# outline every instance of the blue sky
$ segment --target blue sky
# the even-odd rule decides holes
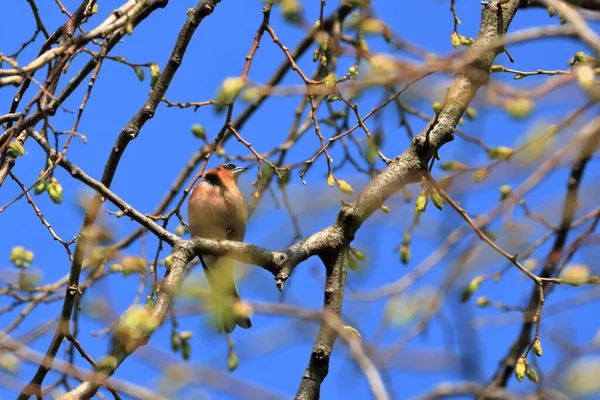
[[[488,380],[518,331],[518,324],[469,330],[472,317],[503,314],[496,309],[484,310],[458,303],[459,289],[475,275],[499,271],[506,263],[489,249],[479,244],[474,261],[467,267],[445,301],[440,318],[434,318],[426,334],[410,342],[405,352],[399,353],[385,375],[399,399],[410,398],[445,380]],[[190,125],[201,122],[212,140],[225,119],[211,108],[179,110],[162,105],[124,155],[111,189],[140,211],[150,213],[191,156],[202,144],[190,134]],[[262,21],[261,2],[224,0],[197,30],[183,63],[166,95],[171,102],[201,101],[211,98],[225,77],[240,75],[256,29]],[[367,254],[363,272],[349,272],[347,293],[376,287],[401,278],[427,256],[463,221],[448,206],[441,212],[430,206],[413,235],[411,264],[407,267],[400,264],[396,250],[412,218],[412,208],[397,195],[387,203],[392,214],[376,213],[359,232],[353,245]],[[318,325],[283,317],[254,315],[252,331],[236,330],[233,335],[241,365],[232,375],[292,398],[308,361]],[[87,145],[74,138],[68,157],[90,175],[99,179],[116,135],[148,97],[149,81],[140,82],[128,66],[106,61],[78,129],[87,136]],[[68,273],[69,267],[63,247],[53,240],[23,199],[1,214],[0,268],[9,280],[15,273],[7,258],[12,247],[20,244],[35,252],[33,267],[42,271],[45,284],[53,282]],[[512,146],[536,124],[558,122],[587,99],[575,85],[558,90],[537,103],[535,113],[525,121],[512,120],[500,109],[487,107],[483,92],[473,101],[480,117],[462,128],[485,141],[489,146]],[[375,11],[398,36],[437,54],[451,53],[452,20],[447,1],[413,2],[374,1]],[[111,52],[135,63],[157,62],[163,68],[192,1],[171,1],[168,7],[157,11]],[[321,307],[324,270],[316,258],[299,265],[281,298],[269,273],[253,266],[239,288],[243,297],[255,301],[283,302],[313,309]],[[333,223],[342,193],[325,185],[326,165],[321,157],[306,176],[305,186],[294,173],[288,190],[304,236]],[[597,306],[588,305],[546,319],[542,331],[545,354],[538,362],[543,371],[554,369],[560,353],[550,337],[553,333],[573,343],[588,343],[599,329]],[[299,100],[298,96],[269,99],[240,132],[259,152],[266,151],[285,139]],[[575,40],[551,38],[509,48],[516,70],[568,69],[568,61],[576,51],[590,51]],[[266,196],[249,223],[245,241],[273,249],[285,248],[295,236],[287,213]],[[505,166],[495,171],[487,182],[474,187],[467,176],[453,195],[473,215],[484,213],[497,203],[497,187],[505,183],[518,185],[538,164],[528,167]],[[338,341],[322,391],[323,398],[368,398],[370,389],[352,362],[344,344]],[[44,195],[35,200],[59,235],[68,240],[77,233],[84,215],[75,204],[84,187],[59,169],[56,176],[64,187],[64,203],[57,207]],[[181,319],[181,329],[194,331],[192,362],[227,372],[227,347],[225,339],[205,329],[205,318],[196,316]],[[569,164],[560,167],[526,198],[531,207],[555,223],[559,220]],[[26,2],[16,1],[0,6],[12,16],[0,25],[1,51],[10,55],[29,37],[35,26]],[[108,300],[121,312],[133,301],[138,285],[138,276],[112,276],[86,292],[84,302],[96,297]],[[532,286],[518,271],[509,271],[498,285],[487,281],[480,288],[481,295],[513,305],[524,305]],[[367,342],[372,340],[385,308],[387,298],[371,303],[345,301],[344,316],[360,331]],[[285,57],[266,34],[251,67],[250,80],[264,83]],[[150,360],[133,356],[120,367],[115,377],[154,388],[161,373]],[[428,114],[452,76],[440,75],[419,83],[411,93],[411,104]],[[382,150],[390,158],[402,152],[408,145],[407,135],[399,127],[393,107],[382,113],[387,136]],[[474,166],[486,165],[486,153],[458,138],[441,150],[442,160],[457,159]],[[80,325],[80,340],[93,358],[100,358],[108,349],[108,340],[88,334],[106,326],[83,313]],[[43,153],[33,142],[26,144],[27,155],[19,159],[14,171],[25,183],[33,182],[43,165]],[[441,284],[459,254],[456,250],[408,290],[408,296]],[[461,35],[476,36],[481,6],[478,1],[457,1]],[[600,178],[597,158],[590,163],[583,179],[580,215],[598,205],[599,196],[591,187]],[[510,32],[534,26],[559,24],[543,10],[522,10],[515,17]],[[59,303],[38,306],[13,335],[30,331],[59,313]],[[304,32],[283,22],[278,11],[272,14],[272,25],[282,42],[292,49]],[[545,232],[536,224],[520,238],[496,224],[492,226],[507,249],[518,250],[517,239],[533,241]],[[305,161],[319,146],[316,135],[309,131],[289,155],[288,162]],[[53,2],[38,2],[49,32],[65,21]],[[593,288],[557,287],[548,300],[548,307]],[[151,338],[149,348],[169,349],[170,325],[166,324]],[[350,182],[357,192],[367,184],[366,178],[345,167],[336,176]],[[382,94],[375,90],[367,92],[358,102],[363,115],[382,100]],[[572,261],[589,264],[597,275],[600,270],[593,262],[599,251],[588,245]],[[136,228],[130,221],[105,216],[120,238]],[[9,178],[0,191],[0,207],[16,196],[20,190]],[[409,330],[410,325],[391,327],[382,338],[385,347]],[[100,22],[120,1],[100,2],[99,16],[92,18],[87,28]],[[535,76],[519,81],[493,76],[520,87],[534,87],[549,78]],[[75,117],[60,110],[52,122],[60,129],[70,129]],[[77,110],[87,85],[82,85],[65,104],[68,109]],[[7,110],[15,90],[11,87],[0,89],[0,104]],[[245,195],[250,200],[255,169],[240,181]],[[228,399],[228,395],[201,384],[198,389],[209,398]],[[318,1],[305,2],[309,22],[318,18]],[[228,154],[248,154],[246,148],[232,140],[226,146]],[[32,348],[43,352],[50,341],[50,334],[33,341]],[[556,149],[565,144],[577,131],[569,128],[558,137]],[[312,72],[311,50],[298,62],[303,71]],[[24,365],[18,378],[25,383],[33,376],[34,367]],[[0,315],[0,327],[8,325],[17,315],[17,311]],[[372,51],[391,51],[381,39],[370,43]],[[301,85],[299,77],[289,72],[282,85]],[[476,368],[463,372],[465,355],[472,355]],[[83,55],[70,66],[69,74],[78,69],[89,58]],[[22,65],[35,56],[33,47],[18,59]],[[530,383],[516,384],[511,380],[510,389],[532,390]],[[148,255],[154,256],[156,240],[147,238]],[[125,255],[139,255],[140,242],[125,251]],[[448,349],[455,357],[448,365],[440,356]],[[542,260],[549,247],[543,245],[534,256]],[[1,398],[14,398],[14,393],[0,387]],[[411,118],[415,132],[421,130],[425,123]],[[63,1],[71,12],[78,6],[78,1]],[[325,10],[328,15],[339,2],[330,0]],[[501,54],[494,63],[508,65],[507,57]],[[334,159],[343,157],[338,147],[331,153]],[[474,244],[464,239],[458,251]],[[236,104],[236,112],[242,111],[244,103]],[[50,374],[45,383],[52,383],[55,375]],[[0,307],[7,305],[7,298],[1,298]],[[419,371],[420,361],[429,368]],[[587,116],[598,112],[597,104]],[[434,176],[443,176],[436,167]],[[414,195],[419,186],[409,188]]]

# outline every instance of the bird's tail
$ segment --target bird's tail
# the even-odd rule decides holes
[[[199,256],[208,280],[217,299],[213,313],[214,321],[219,332],[231,333],[237,324],[244,329],[248,329],[252,327],[252,323],[246,311],[242,305],[241,299],[234,280],[233,271],[233,262],[229,259],[219,258],[211,263],[212,257],[208,256]],[[207,262],[213,267],[209,267]]]
[[[246,311],[243,309],[241,299],[234,281],[233,283],[230,295],[233,299],[233,305],[234,309],[232,313],[235,323],[239,326],[244,329],[248,329],[252,327],[251,321]],[[233,325],[230,332],[225,333],[230,333],[236,325]],[[226,331],[225,326],[223,323],[224,331]]]

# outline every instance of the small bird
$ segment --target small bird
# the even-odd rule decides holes
[[[238,177],[248,168],[238,167],[232,164],[223,164],[205,172],[203,179],[193,190],[188,203],[188,211],[190,234],[194,237],[243,241],[245,234],[248,214],[245,201],[237,185]],[[207,255],[200,255],[200,259],[210,285],[219,303],[215,308],[215,319],[219,332],[231,333],[234,329],[236,324],[245,329],[251,328],[252,323],[241,307],[237,307],[235,313],[232,307],[241,300],[236,287],[233,271],[233,260],[225,257],[218,257]]]

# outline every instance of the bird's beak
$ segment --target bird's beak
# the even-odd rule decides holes
[[[232,170],[232,172],[233,176],[237,178],[240,175],[249,168],[247,167],[236,167],[236,168]]]

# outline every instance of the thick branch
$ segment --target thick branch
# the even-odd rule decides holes
[[[488,51],[481,51],[464,73],[458,73],[448,91],[441,111],[427,125],[423,131],[413,138],[412,144],[403,154],[399,156],[360,193],[356,200],[351,206],[342,208],[337,220],[349,226],[347,233],[351,238],[365,220],[384,203],[384,201],[407,184],[417,182],[421,179],[428,163],[442,145],[454,139],[454,129],[479,88],[489,79],[489,69],[495,57],[503,51],[502,47],[490,47],[490,43],[495,43],[506,34],[508,27],[518,8],[519,1],[513,0],[501,5],[498,1],[488,2],[483,6],[480,29],[477,37],[471,48],[474,50],[488,47]]]
[[[600,0],[564,0],[565,2],[577,7],[596,11],[600,11]],[[537,0],[522,0],[522,7],[548,7],[543,1]]]
[[[132,340],[119,341],[113,337],[109,354],[103,359],[106,361],[100,364],[95,374],[82,383],[65,395],[66,398],[81,399],[88,398],[92,398],[100,387],[104,384],[126,358],[141,346],[147,343],[153,331],[145,333],[143,337]],[[152,318],[157,323],[156,327],[160,326],[167,316],[171,304],[177,292],[182,281],[186,265],[196,256],[185,247],[176,245],[173,252],[173,262],[171,268],[166,274],[161,284],[159,294],[154,305],[148,312],[148,318]]]
[[[302,400],[310,400],[320,398],[320,386],[328,373],[330,357],[331,357],[333,346],[338,335],[337,331],[326,321],[322,321],[320,325],[319,331],[313,347],[308,365],[303,376],[298,390],[295,399]],[[329,312],[340,318],[346,277],[346,268],[348,253],[347,246],[332,255],[323,257],[322,258],[326,268],[326,280],[324,294],[324,312]]]
[[[447,94],[442,111],[432,119],[424,130],[414,138],[410,147],[398,157],[360,193],[354,202],[345,206],[340,210],[337,220],[332,226],[311,235],[282,252],[273,252],[242,243],[197,239],[190,241],[174,240],[173,264],[163,281],[159,295],[151,313],[160,324],[164,319],[182,279],[185,266],[195,255],[196,251],[207,254],[226,254],[242,261],[256,263],[275,274],[280,287],[296,265],[312,255],[319,255],[327,267],[324,306],[325,310],[340,316],[345,283],[347,248],[357,231],[367,218],[381,206],[385,200],[408,183],[417,182],[426,170],[429,161],[445,143],[453,140],[454,130],[462,115],[480,87],[487,82],[489,67],[503,48],[494,44],[505,35],[509,25],[518,8],[519,0],[512,0],[502,5],[498,0],[484,4],[480,30],[473,47],[482,49],[464,72],[457,75]],[[321,384],[327,374],[331,353],[337,334],[326,323],[321,325],[309,362],[297,394],[299,398],[318,398]],[[153,108],[141,110],[123,130],[107,163],[103,180],[104,187],[99,186],[95,189],[109,191],[105,179],[110,183],[124,147],[138,134],[140,128],[154,113]],[[148,340],[151,332],[132,346],[124,346],[114,341],[109,354],[115,361],[113,365],[98,372],[101,378],[83,383],[69,394],[79,397],[93,395],[104,378],[112,375],[118,366],[134,351]],[[137,221],[157,234],[162,234],[163,229],[147,222],[139,215],[131,211]],[[125,207],[116,196],[106,197],[118,206]],[[170,78],[161,76],[156,85],[169,84]],[[162,95],[156,99],[151,95],[148,104],[155,107]],[[175,69],[182,60],[171,57]],[[203,1],[194,9],[197,13],[202,5],[213,2]],[[84,176],[79,173],[74,177]]]
[[[411,145],[403,154],[399,156],[360,193],[355,201],[340,210],[336,224],[342,230],[341,245],[334,253],[321,257],[327,267],[327,281],[325,289],[324,309],[340,315],[343,296],[346,270],[346,245],[353,240],[354,235],[367,218],[374,212],[393,194],[409,183],[418,182],[425,171],[429,161],[445,143],[452,141],[456,125],[478,90],[489,79],[489,69],[493,61],[503,48],[489,45],[505,35],[519,5],[519,0],[513,0],[503,4],[495,1],[484,4],[483,8],[479,33],[472,47],[475,51],[480,48],[489,48],[480,52],[465,72],[457,74],[447,93],[442,110],[432,119],[421,133],[414,137]],[[327,374],[332,348],[337,335],[329,327],[322,323],[312,351],[310,361],[301,381],[296,397],[298,399],[318,399],[320,395],[320,386]]]

